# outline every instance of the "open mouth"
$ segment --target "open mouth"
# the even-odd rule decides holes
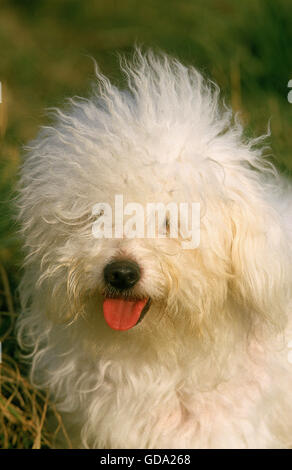
[[[132,328],[140,322],[143,318],[150,307],[151,302],[151,298],[148,298],[137,300],[132,299],[132,300],[121,298],[105,298],[103,305],[103,311],[105,320],[110,327],[115,330],[125,331]]]

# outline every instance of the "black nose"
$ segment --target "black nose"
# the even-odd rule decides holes
[[[114,261],[106,265],[104,269],[104,278],[106,283],[117,289],[121,290],[128,289],[132,287],[137,283],[140,278],[140,269],[137,263],[133,261],[127,260],[122,260],[118,261]]]

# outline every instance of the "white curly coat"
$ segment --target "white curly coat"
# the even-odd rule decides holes
[[[97,83],[90,99],[74,98],[66,111],[57,110],[54,125],[43,129],[29,148],[22,170],[20,186],[19,211],[26,252],[25,270],[20,290],[23,310],[18,323],[20,345],[31,350],[31,379],[37,386],[48,389],[64,418],[74,446],[96,448],[284,448],[292,445],[292,365],[289,361],[289,342],[292,338],[291,315],[292,257],[291,186],[281,178],[263,156],[264,137],[252,140],[245,137],[239,120],[219,99],[218,87],[205,79],[193,68],[187,68],[174,59],[136,51],[132,64],[120,62],[127,79],[127,90],[119,90],[97,71]],[[99,202],[113,203],[115,194],[123,194],[125,202],[176,201],[201,202],[201,243],[195,250],[182,250],[179,239],[95,239],[92,235],[92,206]],[[136,260],[143,273],[134,293],[138,298],[151,297],[151,309],[137,326],[125,332],[111,330],[101,314],[104,288],[103,269],[109,261],[120,257]]]

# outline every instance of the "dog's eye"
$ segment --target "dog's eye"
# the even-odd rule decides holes
[[[104,209],[102,209],[95,215],[96,219],[97,219],[103,215],[104,215]]]
[[[167,234],[169,233],[170,229],[170,222],[168,217],[166,217],[165,222],[165,229]]]
[[[161,237],[162,236],[168,236],[168,235],[170,231],[170,222],[168,217],[165,217],[165,219],[160,221],[159,222],[158,230]]]

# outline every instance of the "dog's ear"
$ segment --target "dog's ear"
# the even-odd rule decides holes
[[[283,229],[279,214],[265,203],[259,200],[249,201],[246,197],[241,199],[241,203],[232,203],[231,213],[232,240],[231,245],[231,267],[232,271],[231,292],[237,302],[246,306],[249,313],[257,313],[280,328],[285,325],[288,301],[288,292],[291,287],[292,277],[291,260],[289,256],[288,238]]]

